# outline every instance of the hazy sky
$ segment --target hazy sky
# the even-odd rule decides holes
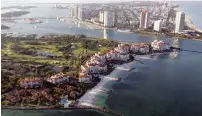
[[[7,3],[7,1],[12,2],[17,2],[15,1],[19,2],[32,3],[37,3],[35,2],[40,3],[48,3],[46,2],[51,3],[57,3],[55,2],[60,3],[102,3],[117,2],[132,1],[163,1],[161,0],[1,0],[2,2],[6,1]],[[173,1],[194,1],[192,0],[170,0]],[[202,0],[193,0],[196,1],[202,1]]]

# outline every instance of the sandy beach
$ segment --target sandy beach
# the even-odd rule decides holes
[[[185,15],[185,24],[190,28],[194,30],[202,33],[202,30],[197,27],[197,26],[193,24],[192,19],[191,17],[186,14]],[[179,11],[183,11],[178,7],[173,9],[175,10],[173,11],[177,11],[175,12]]]

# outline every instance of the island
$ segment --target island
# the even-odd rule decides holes
[[[14,8],[19,9],[25,9],[36,8],[38,6],[10,6],[6,7],[2,7],[1,10]]]
[[[111,73],[115,67],[114,65],[126,63],[135,60],[135,55],[140,55],[169,52],[175,50],[180,50],[180,48],[171,46],[172,45],[161,40],[155,40],[150,43],[125,43],[116,41],[97,38],[87,37],[84,35],[48,35],[33,39],[15,37],[8,37],[4,36],[2,39],[2,69],[1,67],[2,75],[2,93],[1,98],[2,104],[2,108],[17,109],[95,109],[110,114],[118,116],[124,116],[109,109],[86,105],[83,100],[79,100],[85,93],[101,81],[100,75],[107,75]],[[112,79],[117,82],[121,82],[121,78],[119,77]],[[123,69],[125,70],[131,72],[134,68],[128,69]],[[112,92],[111,90],[107,91],[103,90],[108,94]]]
[[[1,16],[3,17],[17,17],[28,14],[29,13],[31,12],[28,11],[13,11],[11,12],[2,13]]]
[[[7,26],[2,24],[1,27],[1,29],[9,29],[11,28]]]

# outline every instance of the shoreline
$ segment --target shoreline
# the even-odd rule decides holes
[[[87,94],[88,96],[88,92],[85,92],[81,97],[76,100],[76,103],[72,104],[70,107],[66,108],[65,108],[61,106],[54,106],[56,105],[50,106],[16,106],[2,105],[2,109],[20,110],[67,110],[84,109],[90,109],[100,111],[107,114],[111,114],[117,116],[124,116],[124,115],[112,110],[108,108],[97,105],[94,105],[90,103],[88,103],[82,100],[81,98]],[[129,57],[128,56],[127,60],[119,59],[106,59],[108,64],[112,64],[111,66],[113,67],[118,64],[118,65],[122,65],[133,62],[133,61],[137,61],[143,64],[142,62],[135,59],[135,55],[150,55],[154,53],[164,53],[171,52],[175,49],[179,49],[180,51],[180,48],[175,48],[177,47],[170,46],[170,49],[160,50],[154,50],[149,48],[149,50],[148,52],[142,52],[140,51],[136,52],[131,49],[125,52]],[[117,68],[113,68],[112,70],[110,70],[108,69],[112,68],[108,66],[107,69],[110,72],[106,74],[108,75],[104,75],[104,77],[109,75]],[[99,83],[103,82],[103,79],[101,79],[96,85],[92,86],[93,87],[88,90],[90,90],[94,89]],[[131,68],[122,69],[129,72],[136,68],[132,67],[129,67]],[[114,81],[118,82],[121,81],[121,78],[114,78]],[[128,45],[132,43],[129,43],[128,44],[125,42],[119,42],[119,44],[124,44]],[[149,47],[149,44],[147,44],[148,46]]]
[[[199,32],[202,33],[202,29],[198,28],[195,24],[193,24],[191,16],[190,16],[186,14],[185,15],[185,24],[191,29]],[[181,11],[184,12],[179,8],[181,7],[177,7],[177,8],[172,9],[177,12],[177,11]]]

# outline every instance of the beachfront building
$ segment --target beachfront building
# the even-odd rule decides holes
[[[140,14],[140,23],[139,28],[142,29],[146,29],[148,26],[148,22],[149,14],[147,10],[143,10]]]
[[[89,73],[89,72],[81,70],[79,74],[79,77],[78,82],[90,83],[92,79],[92,75],[90,74]]]
[[[34,88],[41,87],[43,82],[40,78],[24,78],[26,79],[21,79],[19,85],[20,83],[20,87],[25,88]]]
[[[88,60],[87,60],[85,64],[81,65],[81,70],[84,71],[92,73],[96,73],[108,71],[107,70],[106,58],[105,55],[99,52],[97,53],[96,53]]]
[[[129,53],[130,47],[128,44],[119,44],[118,47],[115,48],[115,51],[122,53]]]
[[[99,21],[100,23],[104,23],[104,12],[102,11],[100,11],[99,16]]]
[[[115,13],[114,12],[104,11],[104,26],[107,27],[114,27],[115,23]]]
[[[143,54],[149,53],[149,46],[147,44],[143,43],[139,44],[132,44],[130,47],[130,51],[134,53],[145,53]]]
[[[155,21],[154,24],[153,30],[158,31],[158,32],[161,31],[162,27],[162,20],[157,20],[159,21]]]
[[[120,53],[119,58],[120,60],[124,61],[128,61],[129,59],[130,58],[128,53]]]
[[[149,53],[149,46],[147,44],[143,43],[141,43],[140,46],[139,52],[142,53],[146,54]]]
[[[130,47],[131,52],[136,53],[138,53],[140,48],[140,44],[132,44]]]
[[[115,60],[117,57],[117,52],[113,50],[110,50],[106,55],[107,60]]]
[[[185,23],[185,14],[182,12],[178,12],[176,13],[175,26],[175,33],[178,33],[183,31]]]
[[[47,77],[47,81],[53,84],[58,84],[66,82],[69,82],[69,76],[68,76],[64,74],[57,74],[52,76],[48,78]]]
[[[159,40],[154,40],[151,44],[152,50],[157,51],[171,50],[170,49],[171,45],[167,43],[165,43],[165,42],[161,40],[157,41]]]

